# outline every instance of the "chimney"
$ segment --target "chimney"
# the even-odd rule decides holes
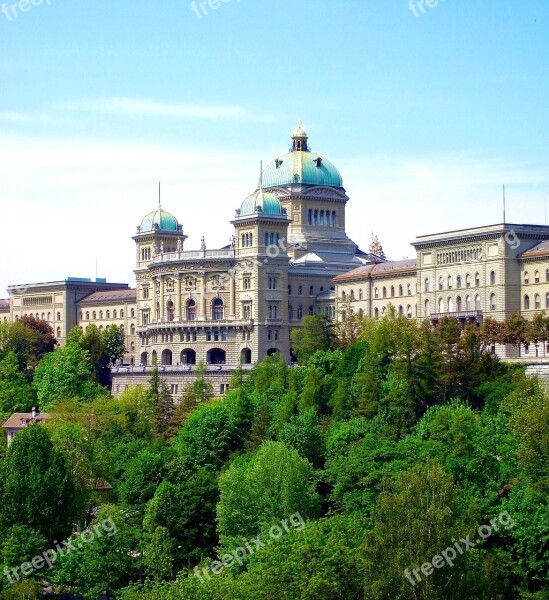
[[[33,420],[39,413],[39,409],[38,411],[37,407],[32,407],[31,412]]]

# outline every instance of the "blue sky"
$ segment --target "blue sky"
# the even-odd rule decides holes
[[[230,220],[243,198],[255,189],[260,160],[266,161],[287,150],[290,132],[300,118],[309,133],[312,149],[330,158],[341,171],[350,200],[347,211],[349,235],[364,248],[375,230],[389,257],[412,256],[409,244],[416,235],[501,221],[501,184],[507,183],[509,221],[544,223],[544,198],[549,199],[549,5],[547,0],[524,0],[520,2],[443,0],[415,16],[406,0],[328,2],[324,0],[230,0],[198,19],[188,0],[154,2],[46,0],[24,12],[5,3],[7,16],[0,11],[0,252],[0,297],[8,284],[95,275],[95,256],[99,261],[99,275],[131,282],[134,253],[132,236],[143,215],[155,206],[158,180],[163,181],[163,205],[182,221],[192,249],[205,234],[209,248],[226,244],[231,234]]]

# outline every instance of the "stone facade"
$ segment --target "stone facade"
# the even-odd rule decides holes
[[[223,393],[236,367],[249,368],[268,354],[280,352],[289,363],[293,360],[290,338],[291,330],[300,327],[304,316],[321,313],[343,320],[350,311],[374,318],[383,316],[391,305],[408,319],[429,319],[434,323],[447,314],[464,323],[480,324],[487,316],[502,320],[519,310],[528,318],[549,306],[549,226],[501,224],[421,236],[412,243],[416,257],[408,260],[388,261],[376,236],[366,254],[345,233],[347,196],[340,174],[331,162],[309,150],[307,135],[300,125],[293,133],[291,150],[273,160],[262,172],[257,189],[245,199],[232,220],[233,234],[229,245],[211,250],[203,237],[199,250],[184,249],[187,237],[177,218],[160,207],[144,217],[134,237],[136,289],[120,284],[72,278],[59,282],[9,287],[10,300],[0,300],[0,321],[13,321],[27,314],[48,321],[61,344],[71,327],[95,324],[100,330],[113,323],[124,329],[128,353],[113,371],[113,390],[116,395],[131,385],[145,385],[153,365],[157,364],[176,397],[191,379],[196,364],[204,362],[216,393]],[[502,355],[512,359],[517,349],[504,349]],[[548,348],[535,348],[536,356],[546,356]]]

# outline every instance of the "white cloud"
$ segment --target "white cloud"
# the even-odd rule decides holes
[[[203,149],[176,145],[88,140],[70,140],[14,137],[0,138],[0,158],[3,174],[0,180],[0,255],[14,258],[5,260],[0,271],[0,297],[5,297],[6,285],[76,276],[95,276],[95,257],[99,259],[99,275],[133,284],[134,246],[131,238],[140,219],[157,204],[157,181],[162,180],[162,204],[177,216],[189,237],[187,249],[198,248],[201,236],[205,235],[209,249],[227,244],[232,231],[230,221],[244,198],[255,189],[257,181],[257,156],[229,148]],[[502,221],[501,184],[508,184],[508,221],[544,223],[543,196],[549,197],[549,169],[501,158],[464,153],[433,157],[385,156],[343,157],[333,160],[341,171],[350,200],[347,209],[347,232],[361,247],[367,249],[372,229],[379,235],[388,256],[397,259],[414,253],[409,244],[418,235]]]
[[[44,114],[33,114],[14,111],[6,111],[4,112],[0,112],[0,121],[21,124],[59,124],[63,119]]]
[[[57,107],[66,110],[101,113],[119,116],[144,116],[178,118],[198,118],[211,120],[226,119],[240,119],[249,117],[247,110],[240,106],[213,106],[193,104],[168,103],[145,99],[122,97],[108,98],[60,103]]]

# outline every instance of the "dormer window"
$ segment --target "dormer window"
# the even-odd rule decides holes
[[[283,160],[277,159],[275,161],[276,168],[279,169],[283,163]]]
[[[322,159],[321,157],[317,157],[314,161],[316,165],[317,168],[321,168],[322,164]]]

